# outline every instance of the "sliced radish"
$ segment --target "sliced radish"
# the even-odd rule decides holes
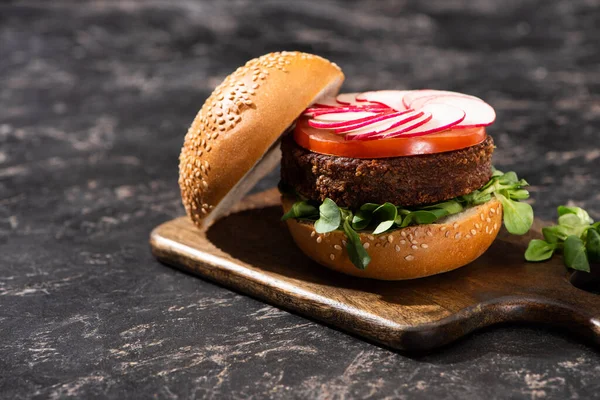
[[[316,128],[329,129],[338,129],[336,128],[345,129],[348,127],[351,129],[356,125],[365,123],[369,123],[373,120],[378,120],[386,117],[391,114],[382,114],[384,113],[356,119],[351,119],[343,121],[337,121],[317,120],[313,119],[308,121],[309,126]]]
[[[335,129],[335,133],[342,134],[352,132],[360,128],[366,127],[389,119],[394,118],[413,112],[415,110],[406,110],[399,112],[381,113],[376,116],[367,118],[361,121],[357,121],[357,122],[353,124],[349,124]]]
[[[439,103],[451,105],[462,109],[466,115],[464,119],[455,127],[470,127],[487,126],[491,124],[495,121],[496,115],[494,109],[488,104],[476,98],[465,97],[463,96],[445,95],[441,96],[435,97],[426,102],[424,106],[433,103]]]
[[[355,97],[357,101],[367,101],[382,104],[387,106],[395,110],[400,111],[408,109],[403,103],[403,99],[406,94],[411,91],[387,90],[382,90],[380,91],[373,91],[361,93]]]
[[[423,116],[425,112],[419,111],[420,112],[413,111],[403,113],[399,116],[378,122],[374,124],[369,124],[361,128],[353,130],[353,131],[346,134],[346,140],[364,140],[371,137],[376,136],[390,130],[403,126],[410,125],[410,122]]]
[[[384,132],[382,132],[375,134],[369,134],[360,136],[350,137],[346,139],[353,140],[368,140],[383,139],[388,137],[387,134],[389,132],[394,132],[399,131],[403,132],[408,130],[412,130],[428,122],[432,119],[432,115],[421,111],[417,115],[419,117],[409,120],[405,124],[397,126]]]
[[[373,103],[367,101],[361,100],[357,100],[356,96],[360,93],[343,93],[345,94],[340,94],[336,97],[336,101],[344,106],[356,106],[360,107],[375,106],[381,106],[381,104]]]
[[[356,101],[356,95],[357,97],[358,93],[344,93],[342,94],[338,94],[336,98],[336,101],[341,104],[346,105],[353,105],[359,102]]]
[[[330,121],[345,121],[368,117],[370,116],[377,115],[377,113],[361,111],[356,111],[354,112],[346,112],[330,113],[318,115],[314,117],[315,120]]]
[[[483,101],[477,97],[456,92],[426,89],[421,90],[416,90],[410,91],[404,95],[403,99],[403,103],[405,107],[410,108],[416,108],[413,106],[413,102],[418,99],[424,97],[448,95],[467,97]]]
[[[319,115],[337,113],[358,112],[362,112],[366,111],[376,113],[384,112],[385,111],[389,111],[389,109],[381,106],[375,107],[359,107],[349,106],[347,107],[334,107],[316,108],[312,108],[306,109],[302,115],[305,116],[315,117]]]
[[[421,109],[424,113],[433,115],[431,119],[423,124],[406,127],[401,127],[384,132],[381,138],[406,137],[425,135],[445,130],[456,126],[464,120],[465,116],[465,112],[461,109],[452,105],[440,103],[432,103],[424,105]]]
[[[320,107],[338,107],[341,105],[336,101],[335,97],[328,97],[317,100],[313,105],[313,106]]]
[[[398,117],[413,111],[409,110],[407,111],[399,112],[395,112],[381,113],[377,115],[352,124],[348,124],[336,128],[334,133],[341,134],[346,134],[365,127],[373,126],[379,126],[380,124],[392,119]]]

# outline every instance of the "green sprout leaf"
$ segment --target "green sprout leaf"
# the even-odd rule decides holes
[[[436,221],[438,217],[434,212],[425,210],[417,210],[419,211],[414,211],[407,215],[402,222],[401,227],[406,227],[412,223],[419,224],[429,224]]]
[[[345,218],[343,225],[343,229],[348,240],[346,246],[349,258],[353,264],[353,265],[362,270],[363,270],[367,267],[371,260],[369,255],[361,243],[359,235],[351,228],[350,218]]]
[[[326,198],[323,202],[319,208],[319,213],[320,217],[315,223],[315,231],[318,233],[325,233],[330,232],[336,230],[340,226],[341,220],[341,214],[340,210],[334,201],[328,198]]]
[[[561,226],[563,230],[568,236],[573,235],[581,237],[584,232],[589,228],[589,223],[582,220],[580,216],[572,213],[562,214],[558,219],[558,223],[560,227]]]
[[[565,240],[570,234],[566,227],[558,225],[551,226],[542,228],[542,233],[546,241],[550,243],[557,243]]]
[[[302,219],[310,219],[315,218],[319,216],[319,210],[314,206],[310,204],[306,201],[300,201],[294,203],[290,210],[282,216],[281,220],[284,221],[291,218]]]
[[[379,234],[384,232],[391,228],[394,224],[395,220],[397,216],[397,211],[396,206],[387,202],[374,210],[373,215],[376,221],[379,221],[379,223],[375,229],[374,228],[373,234]]]
[[[600,233],[595,229],[589,229],[587,232],[587,240],[586,247],[589,260],[593,262],[600,262]]]
[[[533,210],[530,204],[514,201],[499,193],[494,194],[502,204],[504,212],[504,224],[506,228],[511,234],[522,235],[529,231],[533,222]]]
[[[533,239],[529,244],[527,249],[525,253],[525,259],[528,261],[542,261],[547,260],[551,258],[554,252],[557,247],[557,245],[553,243],[548,243],[545,241],[537,239]]]
[[[379,206],[378,204],[368,203],[364,203],[356,213],[352,220],[352,228],[358,230],[362,230],[366,228],[371,222],[373,218],[373,213]]]
[[[580,219],[583,224],[588,225],[594,222],[590,217],[588,213],[583,209],[579,207],[564,206],[560,205],[557,210],[559,217],[569,214],[574,214]]]
[[[563,252],[565,264],[570,268],[577,270],[586,272],[590,272],[590,268],[586,253],[586,248],[584,243],[578,236],[572,235],[565,240]]]

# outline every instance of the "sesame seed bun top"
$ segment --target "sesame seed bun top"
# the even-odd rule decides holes
[[[335,95],[345,78],[339,67],[325,59],[311,54],[296,52],[269,53],[249,61],[226,78],[213,92],[203,105],[186,134],[179,165],[179,182],[183,203],[188,214],[197,226],[205,226],[224,214],[263,176],[274,168],[279,162],[280,153],[277,144],[279,137],[309,105],[322,96]]]

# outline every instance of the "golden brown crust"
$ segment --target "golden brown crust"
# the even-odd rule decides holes
[[[359,234],[361,241],[371,257],[371,261],[365,270],[358,269],[350,261],[345,248],[346,236],[342,231],[336,231],[325,234],[316,234],[313,223],[301,222],[294,219],[287,220],[288,227],[294,240],[301,250],[316,262],[331,269],[354,276],[384,280],[401,280],[419,278],[449,271],[468,264],[485,252],[495,239],[502,224],[502,207],[499,201],[493,199],[488,202],[447,218],[438,223],[412,226],[376,236],[364,233]],[[285,213],[291,208],[293,200],[284,197],[283,204]]]
[[[179,183],[184,206],[195,224],[201,225],[202,221],[240,180],[259,160],[284,131],[318,96],[325,92],[335,94],[343,80],[343,75],[338,66],[318,56],[297,52],[281,52],[268,54],[250,61],[230,75],[218,86],[204,104],[187,132],[180,157],[179,172]]]

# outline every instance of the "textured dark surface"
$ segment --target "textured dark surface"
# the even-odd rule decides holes
[[[283,48],[314,51],[340,64],[348,77],[345,91],[382,88],[432,87],[459,90],[483,97],[497,109],[498,121],[490,130],[496,141],[495,163],[502,168],[511,168],[531,182],[537,215],[553,219],[556,205],[570,202],[586,207],[595,218],[600,218],[600,148],[600,4],[597,0],[477,1],[245,1],[229,2],[76,2],[1,3],[0,17],[0,398],[89,397],[231,398],[264,397],[519,398],[590,398],[600,393],[600,356],[593,350],[562,334],[535,327],[505,327],[476,334],[438,353],[416,357],[394,353],[160,265],[150,255],[146,239],[154,225],[182,214],[177,185],[177,157],[187,126],[212,88],[227,74],[252,56]],[[276,172],[259,186],[265,188],[275,184]]]

